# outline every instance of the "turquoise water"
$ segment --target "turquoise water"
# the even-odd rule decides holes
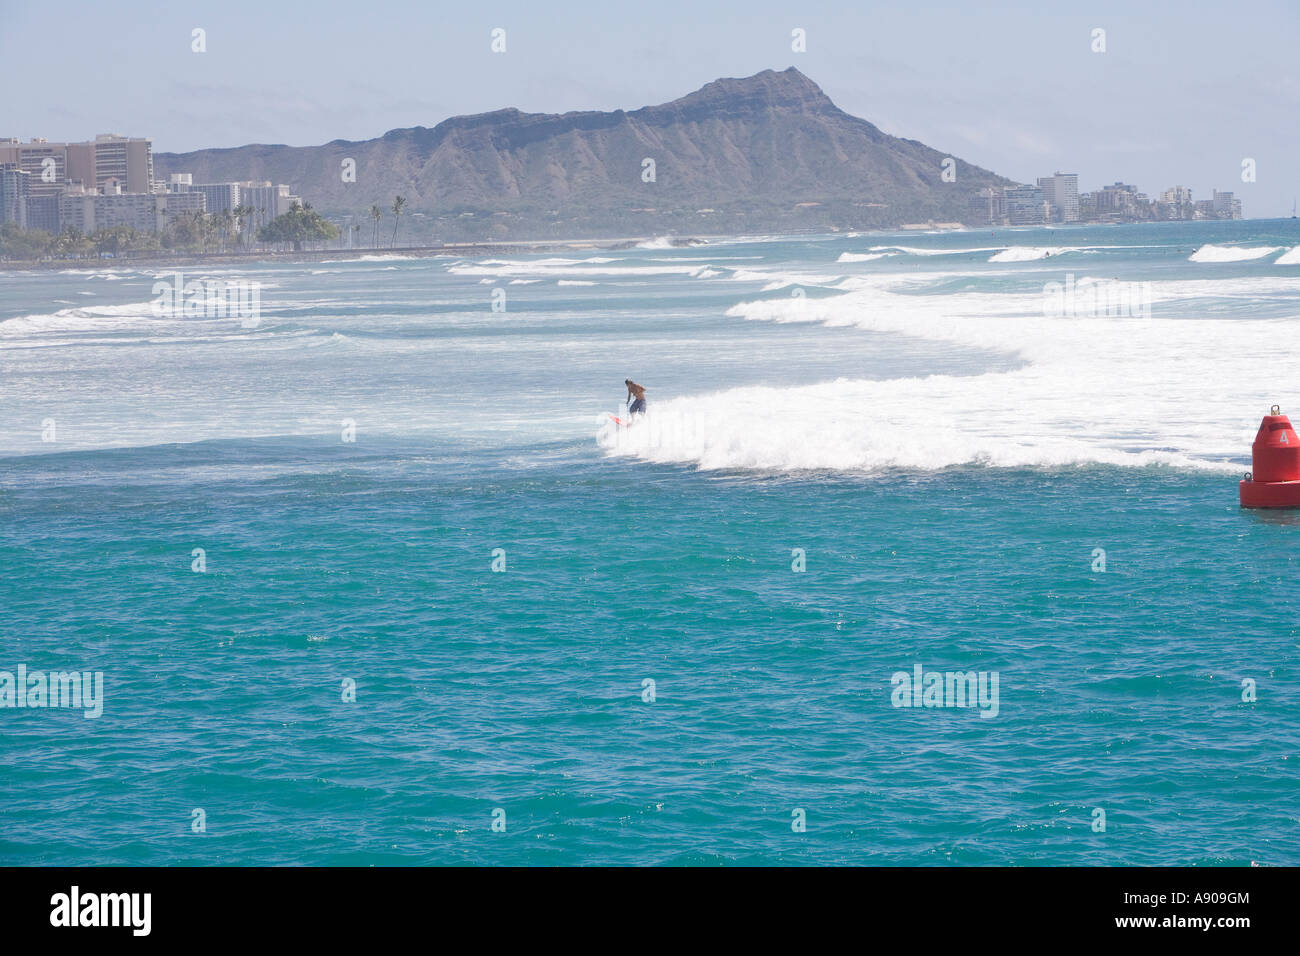
[[[0,709],[0,862],[31,864],[1300,864],[1300,673],[1294,601],[1300,515],[1240,511],[1235,491],[1260,414],[1296,394],[1285,356],[1260,365],[1261,341],[1285,341],[1300,319],[1300,266],[1276,261],[1300,242],[1294,223],[1241,223],[925,235],[786,238],[489,260],[371,258],[349,263],[252,265],[214,274],[262,283],[261,322],[159,318],[148,307],[156,272],[0,274],[0,649],[0,670],[102,670],[106,700],[97,720],[70,709]],[[1042,288],[1069,272],[1151,283],[1151,317],[1042,319]],[[998,709],[893,707],[892,674],[923,669],[998,672]],[[625,433],[607,424],[629,375],[650,388],[650,417]],[[1053,255],[990,262],[1011,246]],[[490,312],[491,289],[506,290],[506,312]],[[1225,262],[1241,248],[1277,251]]]

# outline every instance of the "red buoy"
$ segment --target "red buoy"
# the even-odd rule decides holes
[[[1263,419],[1252,447],[1252,473],[1247,474],[1239,486],[1241,506],[1251,508],[1300,508],[1300,439],[1287,416],[1281,414],[1276,404]]]

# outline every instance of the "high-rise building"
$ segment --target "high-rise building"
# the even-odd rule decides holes
[[[157,196],[160,204],[159,214],[163,225],[170,225],[183,215],[189,215],[208,211],[206,207],[206,197],[202,192],[196,191],[170,192]]]
[[[153,173],[152,145],[150,139],[125,137],[114,134],[100,134],[92,141],[76,143],[58,142],[52,143],[40,137],[23,144],[16,138],[0,139],[0,163],[14,163],[30,174],[29,191],[30,196],[56,196],[68,182],[80,181],[89,188],[99,189],[110,182],[118,182],[125,193],[151,192]]]
[[[1167,220],[1182,220],[1195,218],[1195,205],[1193,201],[1191,188],[1182,186],[1173,186],[1161,192],[1154,206],[1155,218]]]
[[[96,230],[95,205],[95,194],[88,191],[81,185],[66,188],[57,198],[59,231],[75,230],[85,236]]]
[[[1038,178],[1038,186],[1043,192],[1045,200],[1051,205],[1051,216],[1053,220],[1063,222],[1076,222],[1079,218],[1078,175],[1058,172],[1052,176]]]
[[[27,228],[43,230],[57,235],[61,230],[61,222],[59,214],[60,197],[58,195],[34,196],[29,195],[27,202]]]
[[[241,204],[241,190],[240,183],[196,184],[191,186],[192,191],[202,192],[206,198],[206,210],[210,213],[231,212]]]
[[[110,184],[108,193],[100,193],[75,183],[67,187],[58,199],[58,216],[61,229],[75,229],[86,236],[98,230],[124,226],[140,232],[158,232],[183,214],[203,211],[205,198],[202,193],[136,193],[124,192]]]
[[[140,232],[159,232],[160,222],[159,196],[149,193],[117,193],[93,196],[94,228],[100,229],[124,226]]]
[[[969,199],[969,206],[971,221],[979,225],[997,225],[1003,223],[1006,217],[1005,199],[1002,190],[991,187],[982,188]]]
[[[1043,190],[1037,186],[1029,185],[1004,187],[1004,198],[1007,220],[1012,225],[1042,224],[1050,217],[1050,205],[1045,198]]]
[[[22,144],[15,138],[0,140],[0,163],[15,165],[29,175],[28,186],[29,197],[57,196],[67,178],[67,157],[65,144],[50,144],[41,138],[34,138],[28,143]]]
[[[152,191],[153,171],[152,142],[147,138],[131,138],[114,134],[99,134],[93,144],[95,171],[94,185],[101,187],[111,180],[116,180],[121,184],[125,193],[148,193]]]
[[[1135,215],[1140,195],[1134,186],[1117,181],[1113,184],[1105,186],[1096,193],[1096,211],[1099,216],[1114,218],[1126,218]]]
[[[246,204],[254,210],[247,225],[255,230],[284,214],[299,200],[288,185],[259,182],[194,184],[191,173],[172,174],[166,183],[155,183],[151,140],[101,133],[92,141],[76,143],[52,143],[40,137],[24,143],[15,138],[0,139],[0,167],[11,170],[3,185],[4,213],[13,222],[19,218],[19,182],[25,183],[24,203],[27,226],[56,232],[72,228],[87,233],[122,224],[138,230],[160,230],[183,214],[198,212],[224,213]]]
[[[1216,189],[1212,193],[1212,208],[1214,217],[1221,219],[1242,219],[1242,207],[1240,199],[1235,199],[1232,192],[1221,192]]]
[[[300,202],[299,197],[292,195],[290,185],[273,185],[269,182],[245,182],[238,183],[241,204],[249,206],[254,210],[251,223],[252,228],[256,229],[269,223],[279,216],[289,211],[294,202]]]
[[[28,228],[29,173],[19,168],[16,163],[0,163],[0,223],[13,223],[22,228]]]

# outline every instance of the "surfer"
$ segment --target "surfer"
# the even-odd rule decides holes
[[[628,390],[627,400],[631,403],[628,408],[629,414],[644,413],[646,408],[645,388],[629,379],[625,379],[625,384]]]

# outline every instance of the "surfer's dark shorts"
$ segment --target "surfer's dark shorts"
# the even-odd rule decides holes
[[[629,408],[629,413],[644,413],[646,406],[646,400],[643,398],[637,398]]]

